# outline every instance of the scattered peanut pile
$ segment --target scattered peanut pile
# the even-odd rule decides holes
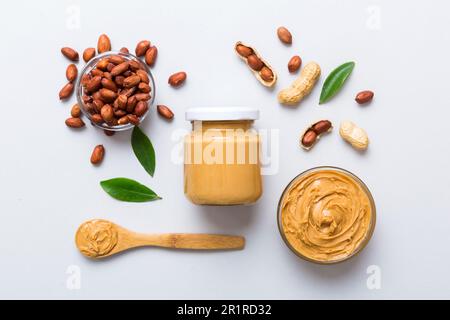
[[[318,79],[321,73],[321,67],[315,62],[308,62],[302,70],[298,78],[288,87],[281,90],[278,94],[278,100],[280,104],[291,106],[295,106],[299,104],[303,98],[310,94]],[[276,84],[277,78],[276,72],[267,62],[263,60],[259,54],[254,48],[239,41],[235,45],[234,50],[238,55],[247,65],[260,83],[267,87],[272,87]],[[321,99],[320,103],[322,103],[322,95],[325,89],[326,94],[324,100],[327,101],[338,92],[353,69],[354,63],[350,62],[342,65],[331,72],[326,81],[322,90]],[[368,148],[369,140],[366,132],[351,121],[342,121],[340,128],[340,136],[357,150],[364,150]],[[300,146],[306,150],[310,150],[320,138],[324,134],[330,132],[333,128],[332,123],[328,120],[321,120],[307,127],[300,136]],[[287,45],[291,45],[293,41],[292,33],[285,27],[279,27],[277,30],[277,35],[280,41]],[[302,58],[298,55],[294,55],[288,62],[287,66],[289,73],[296,73],[302,67]],[[369,103],[374,98],[374,93],[369,90],[359,92],[354,99],[360,105]],[[327,81],[329,81],[329,86],[325,88]]]
[[[147,113],[149,107],[148,102],[151,98],[151,88],[149,78],[142,61],[135,59],[129,60],[120,55],[112,55],[99,61],[91,71],[83,76],[80,82],[83,88],[83,106],[76,104],[72,106],[69,117],[65,122],[68,127],[75,128],[81,128],[86,125],[82,119],[82,108],[90,114],[90,121],[98,124],[105,123],[111,126],[128,124],[139,125],[141,117]],[[78,77],[78,68],[74,63],[79,62],[79,53],[71,47],[63,47],[60,52],[72,62],[66,69],[66,76],[68,83],[63,86],[59,93],[60,100],[66,100],[70,98],[75,90],[75,83]],[[136,56],[143,59],[150,68],[154,66],[158,53],[157,47],[153,45],[147,40],[142,40],[137,45],[135,51]],[[105,34],[101,34],[98,40],[97,50],[92,47],[85,49],[83,53],[83,60],[87,63],[98,54],[104,53],[112,50],[110,38]],[[169,77],[168,82],[172,87],[177,87],[183,84],[187,77],[186,72],[177,72]],[[105,152],[103,145],[97,145],[92,152],[91,163],[96,165],[102,162]],[[158,105],[157,110],[160,116],[168,120],[173,119],[174,114],[170,108],[164,105]],[[104,133],[109,136],[114,135],[115,131],[105,129]],[[128,48],[124,47],[120,49],[120,53],[129,53]]]

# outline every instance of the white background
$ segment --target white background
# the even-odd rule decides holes
[[[308,298],[450,298],[450,230],[449,115],[449,3],[445,1],[241,1],[46,1],[11,1],[0,10],[1,62],[0,197],[1,201],[0,246],[0,298],[119,298],[181,299],[211,298],[299,299]],[[131,151],[129,131],[109,138],[89,125],[79,132],[66,128],[64,122],[74,101],[59,103],[57,93],[65,81],[64,71],[68,62],[60,53],[61,46],[73,46],[81,53],[85,47],[96,45],[98,35],[104,32],[109,35],[116,50],[125,45],[133,50],[138,40],[149,39],[160,49],[154,72],[156,78],[157,102],[171,106],[177,116],[172,123],[165,122],[153,111],[142,127],[153,141],[157,155],[156,176],[150,179]],[[172,132],[190,128],[183,115],[187,107],[241,105],[261,108],[262,118],[255,124],[259,128],[280,130],[280,166],[277,174],[265,177],[263,198],[252,207],[208,208],[193,206],[183,195],[182,166],[171,162]],[[358,257],[339,265],[319,266],[301,260],[289,251],[279,236],[276,221],[276,208],[279,197],[286,184],[301,171],[319,165],[336,165],[352,171],[367,183],[376,201],[378,220],[374,236],[367,248]],[[74,246],[74,234],[79,224],[90,218],[105,218],[140,232],[213,232],[245,235],[248,243],[244,251],[207,253],[177,252],[151,248],[132,251],[106,261],[90,261],[81,256]],[[298,147],[298,136],[305,126],[320,118],[331,119],[337,128],[341,120],[352,120],[367,130],[372,142],[366,154],[357,153],[339,137],[337,130],[322,139],[308,154]],[[312,94],[297,108],[282,107],[277,102],[275,92],[294,81],[286,67],[289,57],[299,53],[304,62],[315,60],[322,66],[323,74]],[[121,203],[107,196],[99,186],[99,181],[118,176],[130,177],[149,185],[163,197],[162,201],[144,204]],[[253,44],[278,72],[280,80],[273,92],[262,87],[233,51],[233,44],[239,40]],[[349,60],[356,60],[356,68],[341,93],[329,103],[318,107],[320,88],[326,75],[335,67]],[[101,143],[106,146],[106,159],[97,169],[88,163],[92,147]],[[68,290],[66,271],[73,264],[81,269],[81,289]],[[380,266],[381,290],[367,289],[367,268],[372,265]],[[187,84],[176,91],[167,85],[168,75],[183,69],[188,73]],[[352,99],[363,88],[376,92],[374,102],[361,108]],[[292,47],[283,46],[276,37],[276,27],[286,25],[294,35]]]

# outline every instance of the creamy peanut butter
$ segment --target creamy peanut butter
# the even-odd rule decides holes
[[[200,130],[194,127],[192,133],[186,136],[185,141],[184,188],[186,195],[193,203],[203,205],[228,205],[249,204],[258,200],[262,193],[262,182],[259,158],[259,137],[256,131],[251,129],[253,121],[202,121]]]
[[[299,176],[286,189],[280,201],[280,229],[292,249],[305,258],[316,262],[329,263],[340,261],[350,257],[364,246],[372,234],[375,222],[375,208],[370,193],[363,183],[351,174],[341,170],[329,168],[314,169]]]
[[[118,242],[118,233],[116,227],[111,222],[103,220],[92,220],[81,225],[76,235],[76,242],[80,251],[87,256],[92,257],[98,257],[106,255],[111,252]]]

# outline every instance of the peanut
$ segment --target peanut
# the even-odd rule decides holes
[[[236,47],[236,51],[237,51],[239,55],[246,58],[253,54],[253,50],[250,48],[244,45],[240,44],[239,43]]]
[[[129,119],[125,111],[125,114],[121,117],[118,119],[118,124],[120,125],[124,125],[129,123]]]
[[[109,59],[105,58],[101,60],[97,63],[96,67],[97,69],[105,71],[109,63]]]
[[[106,34],[101,34],[98,40],[97,46],[97,50],[99,54],[106,52],[111,50],[111,42],[109,38]]]
[[[141,40],[137,45],[135,50],[136,56],[140,57],[144,56],[147,51],[150,47],[151,44],[150,41],[146,40]]]
[[[373,99],[374,95],[373,91],[367,90],[366,91],[362,91],[357,94],[355,98],[355,101],[359,104],[364,104],[369,102]]]
[[[332,129],[332,123],[328,120],[322,120],[313,124],[307,128],[301,136],[300,143],[301,147],[307,150],[311,149],[314,145],[321,137],[324,134],[331,131]]]
[[[110,90],[115,91],[117,91],[118,90],[117,86],[115,82],[111,80],[106,78],[102,78],[101,81],[101,86],[104,86],[102,87]]]
[[[115,64],[113,65],[118,65],[126,61],[122,56],[118,55],[111,55],[109,59],[110,63]]]
[[[288,69],[290,73],[293,73],[299,70],[301,66],[302,61],[300,57],[297,55],[298,56],[293,56],[290,60],[288,64]]]
[[[77,51],[69,47],[64,47],[61,49],[61,53],[67,58],[72,61],[77,62],[79,59],[79,55]]]
[[[92,115],[96,113],[97,112],[95,107],[93,103],[86,103],[85,105],[85,109],[88,113]]]
[[[280,27],[277,29],[277,33],[279,40],[286,44],[292,44],[292,36],[290,32],[287,28],[284,27]]]
[[[112,81],[113,79],[112,75],[108,72],[104,72],[103,75],[103,77],[107,79]]]
[[[307,95],[311,92],[320,75],[321,71],[320,66],[314,62],[310,62],[305,66],[301,72],[299,77],[287,88],[280,91],[278,95],[278,100],[281,104],[290,105],[294,105],[298,103]]]
[[[129,62],[129,66],[132,71],[135,72],[140,69],[141,69],[141,65],[138,61],[132,60],[130,61]]]
[[[96,76],[103,77],[104,73],[104,72],[98,69],[95,69],[91,71],[90,75],[92,76]]]
[[[96,91],[100,89],[102,85],[102,80],[101,76],[95,76],[86,84],[85,88],[87,92],[91,93]]]
[[[91,78],[90,74],[84,74],[81,78],[81,85],[85,86],[90,80]]]
[[[149,93],[151,91],[151,87],[147,84],[142,82],[140,82],[138,86],[138,89],[143,93]]]
[[[85,103],[89,103],[93,101],[92,97],[88,96],[89,95],[84,94],[82,97],[83,102]]]
[[[135,94],[135,96],[138,102],[139,101],[147,101],[151,99],[151,96],[149,94],[145,93],[138,93],[140,94]]]
[[[117,109],[116,107],[112,108],[115,110],[114,113],[115,118],[119,119],[127,115],[126,111],[125,110]],[[121,122],[120,124],[118,120],[118,123],[120,126]]]
[[[115,131],[107,130],[105,128],[104,133],[106,136],[113,136],[115,133]]]
[[[136,115],[132,114],[128,114],[127,116],[129,120],[129,124],[130,123],[134,125],[138,125],[140,124],[140,120],[139,119]]]
[[[154,66],[157,56],[158,52],[157,48],[154,46],[153,46],[149,48],[145,54],[145,61],[150,67]]]
[[[93,105],[94,105],[95,109],[99,114],[101,110],[101,108],[104,106],[104,102],[103,101],[98,99],[94,99],[93,101]]]
[[[101,110],[101,116],[105,122],[111,122],[114,117],[114,113],[113,108],[109,105],[107,104],[103,106]]]
[[[97,124],[100,124],[104,122],[104,121],[101,115],[99,114],[93,114],[91,117],[91,121]]]
[[[137,75],[133,75],[126,78],[125,79],[123,85],[126,88],[131,88],[137,86],[140,82],[141,80],[139,76]]]
[[[120,50],[121,53],[127,53],[128,55],[129,51],[128,48],[124,47],[123,46]]]
[[[113,102],[117,97],[117,93],[111,90],[103,88],[104,89],[100,89],[99,91],[103,101],[108,102]]]
[[[136,105],[133,112],[134,114],[135,115],[139,117],[143,116],[147,111],[148,110],[148,106],[147,102],[143,101],[139,101]]]
[[[146,72],[142,70],[137,70],[136,73],[141,79],[141,81],[148,84],[149,82],[149,78]]]
[[[321,120],[313,125],[312,128],[318,135],[322,134],[330,130],[331,127],[332,129],[332,124],[330,121],[326,120]]]
[[[78,70],[75,64],[71,64],[67,67],[66,72],[66,77],[69,82],[74,82],[76,79],[78,75]]]
[[[138,101],[137,100],[135,96],[132,96],[128,98],[127,103],[126,109],[128,113],[132,113],[133,112],[136,105]]]
[[[95,165],[100,164],[102,161],[104,157],[105,151],[105,149],[103,145],[97,145],[93,150],[90,160],[91,163]]]
[[[113,76],[117,76],[123,73],[128,69],[129,65],[129,63],[128,62],[124,62],[118,65],[113,67],[110,71],[111,75]]]
[[[125,77],[121,76],[117,76],[114,78],[114,82],[120,87],[123,87],[123,84]]]
[[[174,74],[173,74],[169,77],[168,82],[171,86],[176,87],[181,86],[179,85],[183,84],[187,77],[187,74],[184,72],[178,72]]]
[[[268,67],[264,66],[261,70],[260,73],[260,75],[263,80],[267,82],[271,82],[274,78],[274,74],[273,73]]]
[[[117,101],[118,107],[119,109],[124,110],[126,109],[127,105],[127,103],[128,99],[126,95],[119,95],[116,101]]]
[[[65,123],[68,127],[75,128],[80,128],[85,126],[85,124],[81,118],[69,118],[67,119],[66,119]]]
[[[71,116],[74,118],[79,118],[81,115],[81,110],[78,104],[76,104],[72,106],[71,111]]]
[[[83,59],[86,63],[88,62],[95,56],[96,52],[95,48],[88,48],[84,50],[83,55]]]
[[[254,54],[251,55],[247,57],[247,62],[250,67],[251,68],[256,71],[260,71],[264,66],[264,63]]]
[[[369,139],[367,133],[363,129],[359,127],[351,121],[343,121],[340,126],[339,132],[342,138],[353,146],[356,150],[367,150],[369,143]]]
[[[137,88],[138,87],[132,87],[121,91],[121,94],[125,95],[127,98],[130,97],[136,92]]]
[[[109,72],[113,71],[112,70],[116,65],[110,62],[109,62],[106,68],[107,71]]]
[[[173,119],[174,115],[174,114],[167,106],[163,105],[158,105],[157,108],[157,112],[164,118],[169,120]]]
[[[74,90],[74,84],[70,82],[69,82],[60,90],[59,95],[60,100],[63,100],[69,98],[72,94]]]
[[[310,148],[315,143],[317,139],[317,135],[313,130],[309,130],[304,134],[302,139],[301,141],[301,145],[306,148]]]

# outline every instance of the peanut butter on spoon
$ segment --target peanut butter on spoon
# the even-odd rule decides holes
[[[76,245],[81,253],[86,257],[95,259],[104,258],[129,249],[146,246],[176,249],[201,250],[242,250],[245,245],[245,238],[240,236],[234,236],[210,234],[188,234],[184,233],[176,234],[141,234],[130,231],[118,225],[106,220],[96,219],[85,222],[78,228],[75,238]]]

